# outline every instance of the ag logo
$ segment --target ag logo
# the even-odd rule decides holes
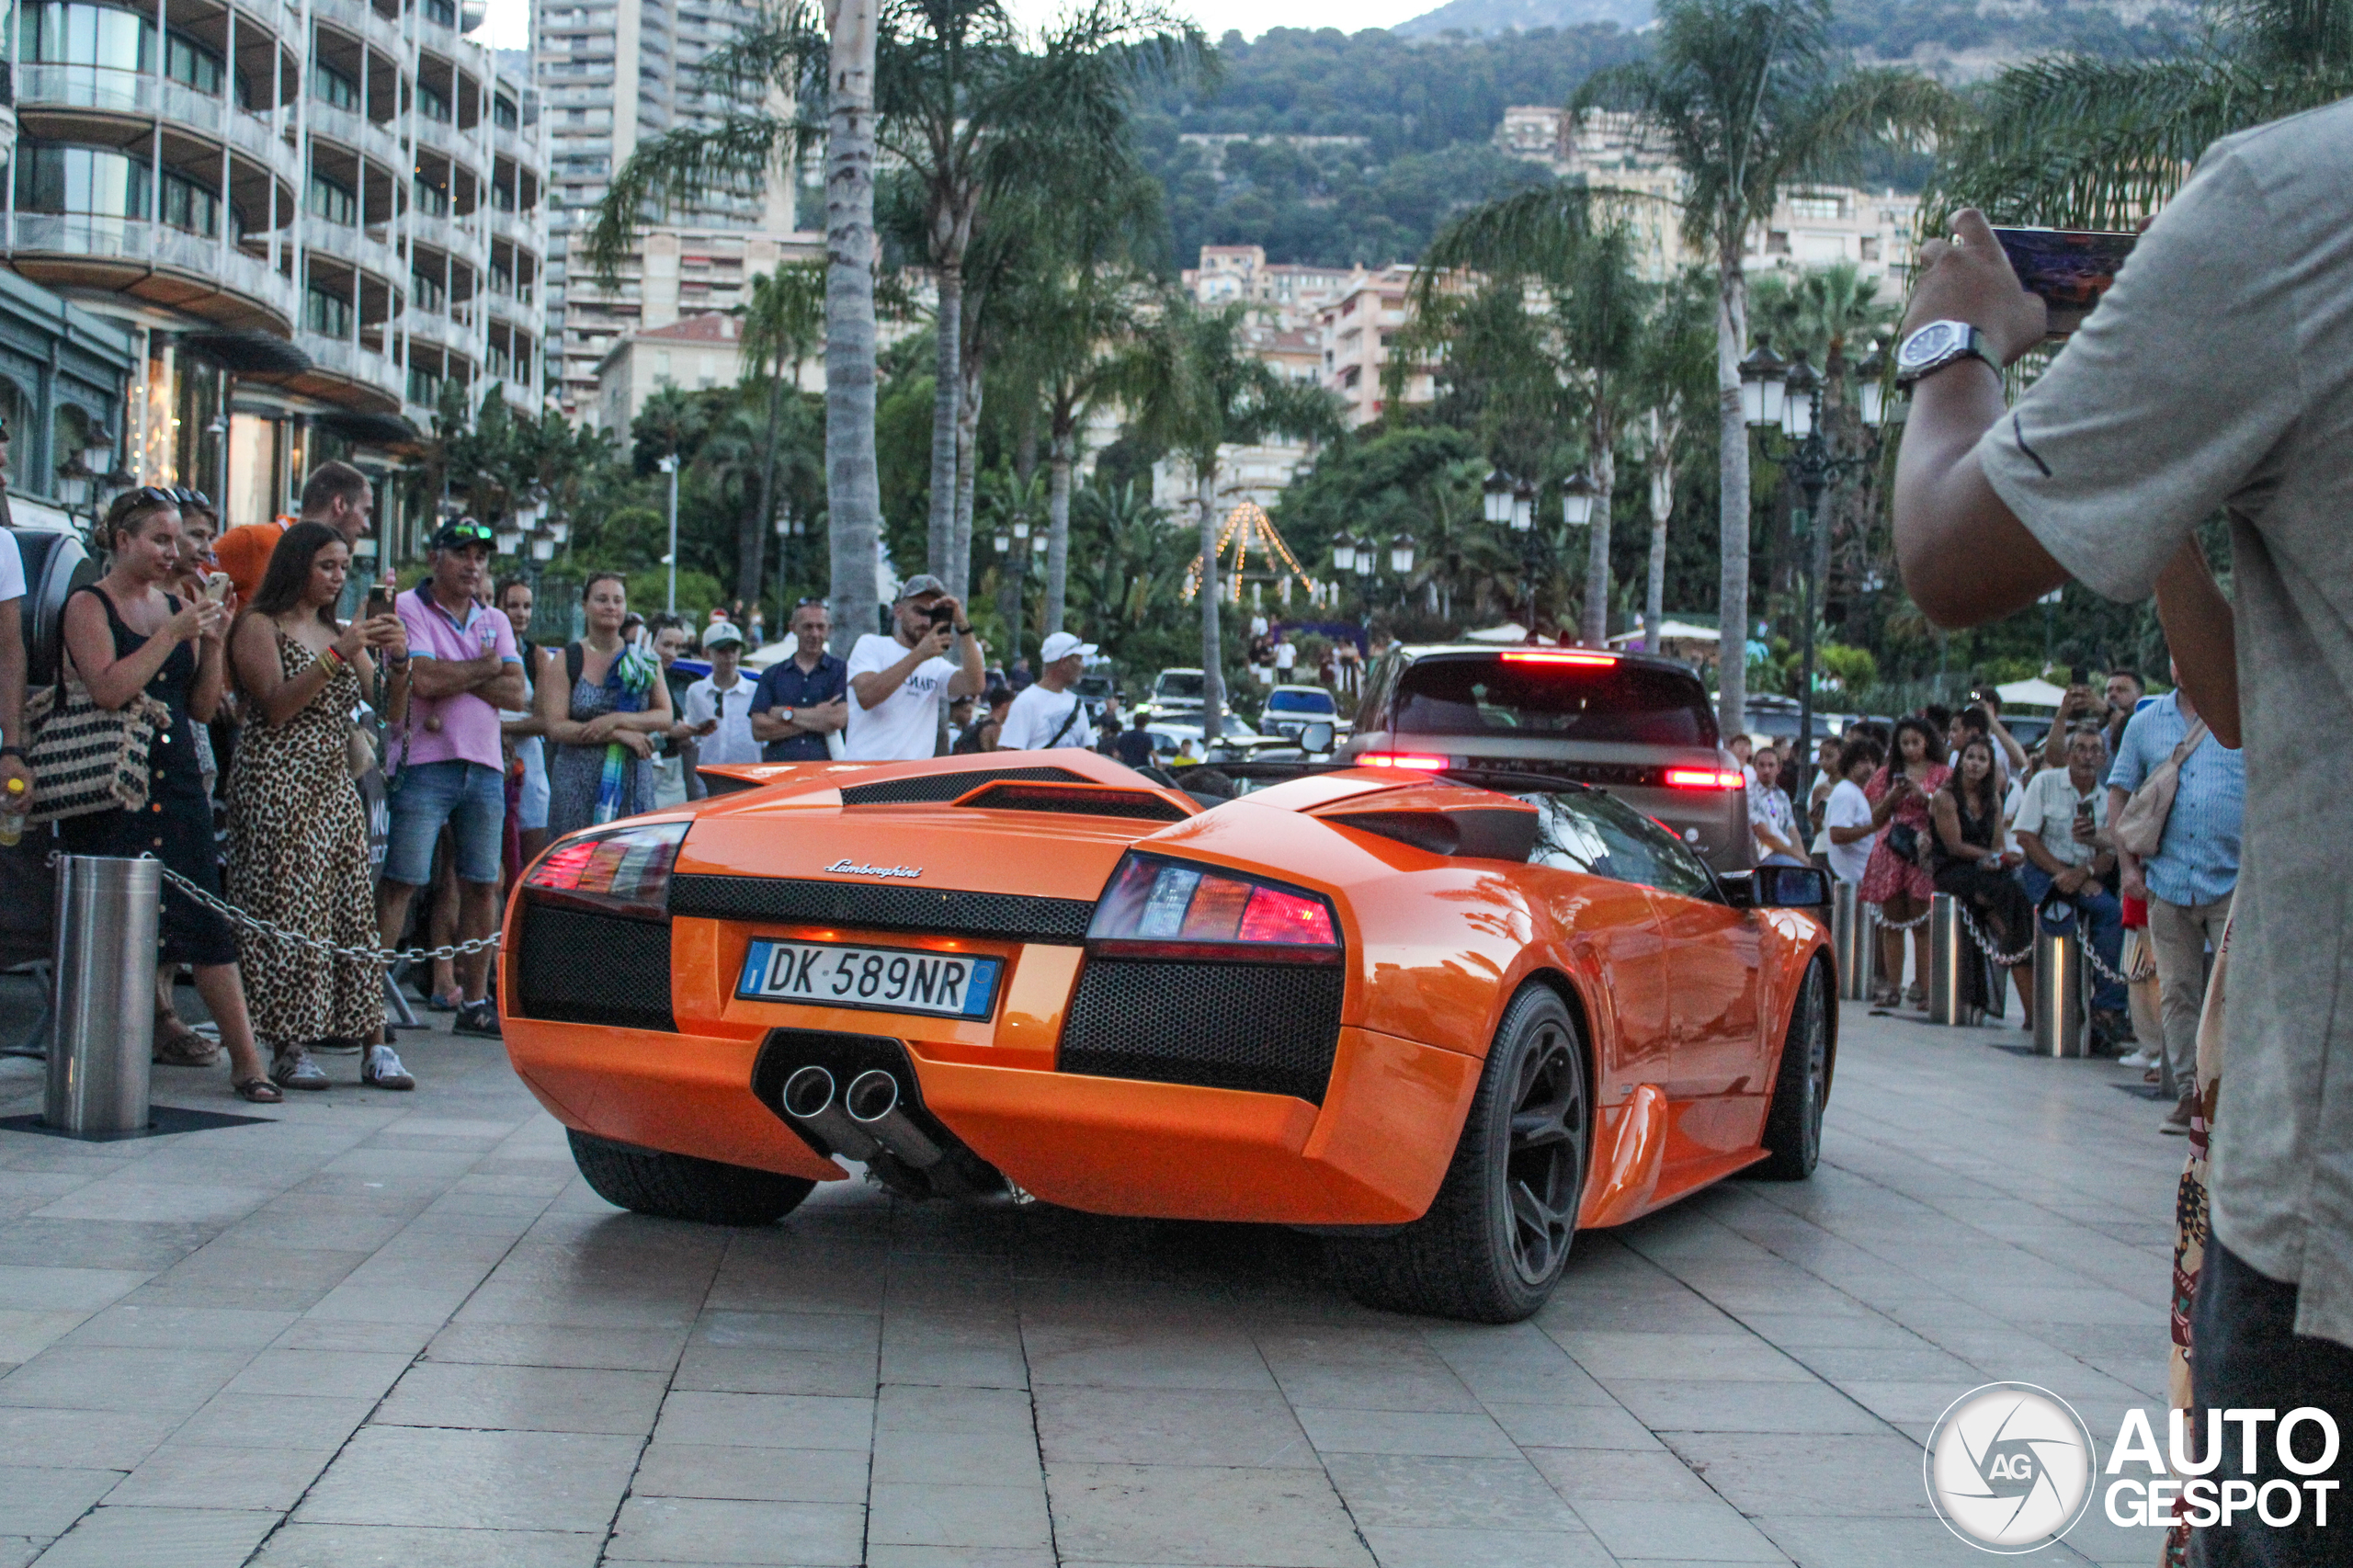
[[[2089,1506],[2096,1460],[2089,1431],[2071,1406],[2044,1389],[2023,1382],[1986,1384],[1961,1396],[1941,1415],[1929,1438],[1924,1466],[1927,1493],[1941,1520],[1963,1540],[1988,1551],[2011,1555],[2037,1551],[2064,1536]]]

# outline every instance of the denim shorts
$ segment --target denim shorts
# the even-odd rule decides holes
[[[452,829],[459,880],[475,883],[498,883],[503,871],[502,846],[505,804],[504,782],[500,770],[458,759],[406,766],[393,778],[390,791],[391,831],[381,874],[386,880],[417,887],[430,881],[438,834],[445,823]]]

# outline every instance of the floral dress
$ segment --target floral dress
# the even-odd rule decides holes
[[[240,731],[225,790],[230,829],[228,898],[237,906],[275,925],[342,946],[373,949],[378,944],[367,819],[350,768],[348,736],[361,693],[358,672],[347,664],[296,714],[275,725],[255,714]],[[328,1039],[366,1040],[385,1019],[381,965],[327,954],[249,927],[244,937],[244,988],[255,1033],[276,1047],[308,1046]],[[274,627],[283,679],[292,681],[316,664],[317,654]]]
[[[551,799],[546,824],[550,839],[619,817],[652,811],[655,803],[655,767],[618,742],[594,745],[553,744],[548,768]],[[568,716],[574,722],[586,722],[609,712],[639,712],[647,709],[653,681],[660,676],[656,662],[633,649],[624,648],[616,654],[602,682],[590,682],[583,673],[573,679]],[[586,651],[577,642],[565,651],[566,673],[582,667]]]
[[[1890,846],[1896,827],[1912,827],[1917,842],[1927,843],[1932,836],[1928,802],[1951,775],[1949,766],[1932,763],[1913,796],[1897,808],[1872,848],[1857,895],[1861,902],[1876,904],[1902,895],[1925,903],[1937,889],[1930,870],[1914,859],[1899,856]],[[1866,798],[1876,807],[1892,787],[1891,768],[1883,766],[1865,788]]]

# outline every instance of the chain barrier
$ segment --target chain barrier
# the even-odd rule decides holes
[[[2014,953],[2006,954],[1997,949],[1978,925],[1966,904],[1956,903],[1956,912],[1966,933],[1991,962],[2005,969],[2013,968],[2029,960],[2032,956],[2032,943]]]
[[[1924,909],[1921,914],[1908,921],[1899,922],[1881,917],[1876,922],[1879,929],[1901,932],[1918,928],[1926,924],[1929,917],[1929,911]]]
[[[335,958],[388,968],[397,961],[431,962],[449,960],[499,947],[502,939],[500,934],[431,949],[393,949],[344,946],[284,927],[237,908],[200,888],[165,865],[160,868],[162,879],[194,902],[235,925],[295,946],[320,950]]]

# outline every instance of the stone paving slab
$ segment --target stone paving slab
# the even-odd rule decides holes
[[[102,1146],[0,1131],[0,1563],[315,1568],[592,1568],[600,1563],[744,1563],[773,1568],[1574,1568],[1748,1562],[1858,1568],[1982,1562],[1933,1518],[1920,1487],[1920,1441],[1943,1406],[1976,1382],[2028,1378],[2069,1396],[2103,1437],[2127,1405],[2162,1403],[2173,1189],[2184,1151],[2110,1063],[2048,1062],[1999,1050],[2014,1034],[1937,1028],[1847,1007],[1822,1170],[1805,1185],[1730,1182],[1638,1224],[1582,1238],[1557,1298],[1530,1324],[1486,1328],[1367,1312],[1330,1287],[1314,1240],[1279,1230],[903,1205],[858,1182],[830,1184],[779,1226],[735,1233],[616,1213],[575,1177],[561,1130],[518,1086],[495,1043],[405,1034],[418,1091],[301,1096],[254,1126]],[[2145,1565],[2156,1538],[2091,1518],[2049,1561]],[[233,1107],[220,1074],[158,1069],[158,1098],[204,1109]],[[0,1115],[37,1107],[38,1068],[0,1061]]]

